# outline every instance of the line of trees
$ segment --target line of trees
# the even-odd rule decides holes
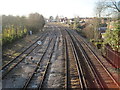
[[[28,32],[31,31],[34,33],[39,32],[37,31],[42,31],[43,26],[44,28],[45,21],[43,16],[37,13],[32,13],[28,15],[30,16],[29,17],[21,16],[22,17],[18,16],[14,16],[10,15],[6,16],[7,15],[2,15],[2,45],[5,45],[6,44],[14,41],[25,36],[25,34],[26,36]]]
[[[85,36],[97,46],[100,46],[100,48],[102,44],[102,46],[109,45],[110,45],[113,50],[120,52],[120,1],[116,0],[99,0],[96,4],[94,11],[96,16],[97,17],[92,18],[92,20],[85,22],[85,26],[83,27],[82,28],[78,22],[77,24],[77,20],[79,19],[73,20],[75,21],[71,26],[76,29],[79,28],[81,32],[82,30],[82,34],[83,32]],[[105,33],[103,34],[102,30],[104,30],[107,29]],[[104,39],[102,37],[103,35]]]
[[[91,41],[96,41],[94,42],[97,46],[99,44],[106,45],[106,44],[111,46],[112,49],[116,51],[120,52],[120,0],[118,3],[118,0],[99,0],[96,4],[95,9],[95,13],[96,17],[91,21],[89,25],[86,26],[84,30],[83,30],[86,35],[90,40],[91,38]],[[101,38],[101,33],[99,32],[99,28],[102,27],[106,27],[107,25],[107,29],[104,35],[104,39]],[[107,23],[102,23],[102,19],[106,20],[104,19],[106,19]]]

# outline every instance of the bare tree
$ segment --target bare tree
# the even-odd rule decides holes
[[[106,16],[110,16],[110,15],[118,13],[119,15],[120,11],[120,1],[116,0],[99,0],[96,4],[95,8],[95,12],[97,17]]]
[[[100,18],[101,16],[101,15],[105,9],[105,5],[104,1],[98,1],[96,4],[95,8],[95,12],[96,16]]]
[[[114,10],[116,12],[120,12],[120,5],[119,7],[120,0],[118,3],[118,0],[110,0],[109,2],[105,2],[105,8],[110,8]]]

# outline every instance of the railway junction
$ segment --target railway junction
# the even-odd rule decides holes
[[[106,61],[106,59],[101,56],[101,55],[94,51],[94,48],[90,46],[90,44],[74,30],[69,29],[68,27],[62,26],[55,24],[48,24],[44,29],[45,33],[41,34],[40,35],[32,44],[26,47],[23,52],[13,59],[9,61],[2,61],[4,62],[1,71],[2,69],[2,79],[3,89],[8,88],[18,88],[23,89],[21,90],[36,88],[34,89],[51,88],[60,88],[64,89],[77,88],[78,90],[91,88],[92,89],[111,89],[120,90],[120,81],[116,79],[120,78],[119,77],[119,73],[114,75],[114,73],[110,71],[110,68],[112,68],[112,65]]]

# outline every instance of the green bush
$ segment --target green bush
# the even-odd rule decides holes
[[[11,25],[6,27],[10,27],[8,28],[4,28],[2,31],[2,43],[3,45],[7,43],[11,43],[13,41],[22,37],[27,33],[27,29],[25,28],[22,29],[22,28],[18,26],[16,27],[13,26],[15,25]]]
[[[119,51],[120,53],[120,45],[119,47],[120,43],[120,21],[118,22],[114,22],[113,26],[115,27],[111,29],[108,28],[105,34],[104,44],[108,44],[114,49],[112,50]]]

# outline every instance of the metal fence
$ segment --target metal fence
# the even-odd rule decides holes
[[[109,46],[106,46],[105,48],[105,52],[106,52],[105,56],[116,68],[120,68],[120,52],[119,52],[112,50],[113,49]]]

